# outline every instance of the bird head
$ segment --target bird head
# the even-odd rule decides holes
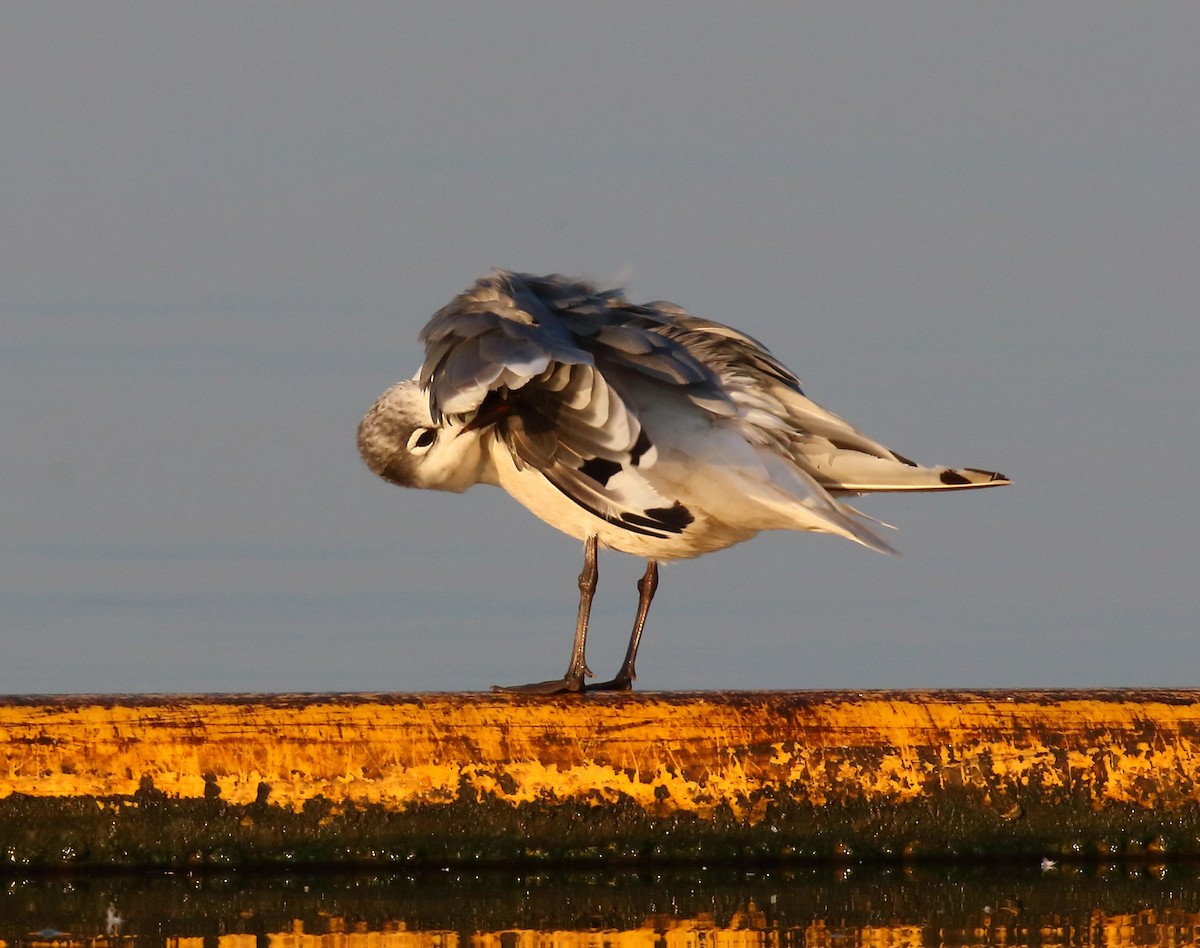
[[[432,418],[428,397],[414,378],[399,383],[381,395],[360,423],[357,440],[360,455],[371,470],[384,479],[401,486],[460,492],[477,483],[494,481],[489,474],[489,460],[479,432],[449,418],[437,423]]]

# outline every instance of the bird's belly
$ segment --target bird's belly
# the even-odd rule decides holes
[[[730,546],[752,537],[758,531],[731,527],[715,520],[701,509],[687,505],[694,519],[678,533],[668,533],[664,536],[650,535],[616,525],[581,506],[550,483],[544,476],[531,468],[519,469],[508,458],[498,457],[495,462],[499,486],[544,522],[569,535],[581,540],[594,535],[604,547],[642,557],[662,561],[693,557]]]

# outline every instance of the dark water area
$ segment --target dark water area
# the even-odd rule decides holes
[[[631,948],[886,945],[1200,945],[1200,864],[1161,865],[1021,865],[981,868],[964,867],[771,869],[704,867],[666,871],[483,872],[288,874],[200,874],[186,873],[62,875],[0,878],[0,945],[36,948],[335,948],[537,948],[616,945]]]

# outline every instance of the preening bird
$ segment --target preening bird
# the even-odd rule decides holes
[[[631,689],[642,631],[658,582],[658,562],[693,557],[747,540],[762,530],[783,529],[835,534],[881,552],[894,552],[868,519],[839,498],[868,492],[954,490],[1007,485],[1004,475],[976,468],[923,467],[878,443],[806,397],[796,376],[755,339],[731,327],[693,316],[671,303],[632,304],[620,290],[602,290],[582,281],[496,270],[437,312],[421,332],[426,357],[417,375],[388,389],[364,417],[357,432],[360,455],[375,474],[402,486],[460,492],[477,483],[498,485],[546,523],[585,542],[580,603],[569,667],[562,678],[500,690],[545,693]],[[623,665],[612,680],[592,684],[585,657],[588,616],[597,582],[597,545],[646,558],[636,616]]]

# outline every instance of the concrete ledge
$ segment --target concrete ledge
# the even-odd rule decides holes
[[[696,693],[593,695],[553,700],[490,694],[109,696],[0,697],[0,859],[12,866],[204,865],[362,863],[419,865],[490,861],[860,860],[1012,857],[1165,859],[1200,855],[1200,691],[976,692]]]

